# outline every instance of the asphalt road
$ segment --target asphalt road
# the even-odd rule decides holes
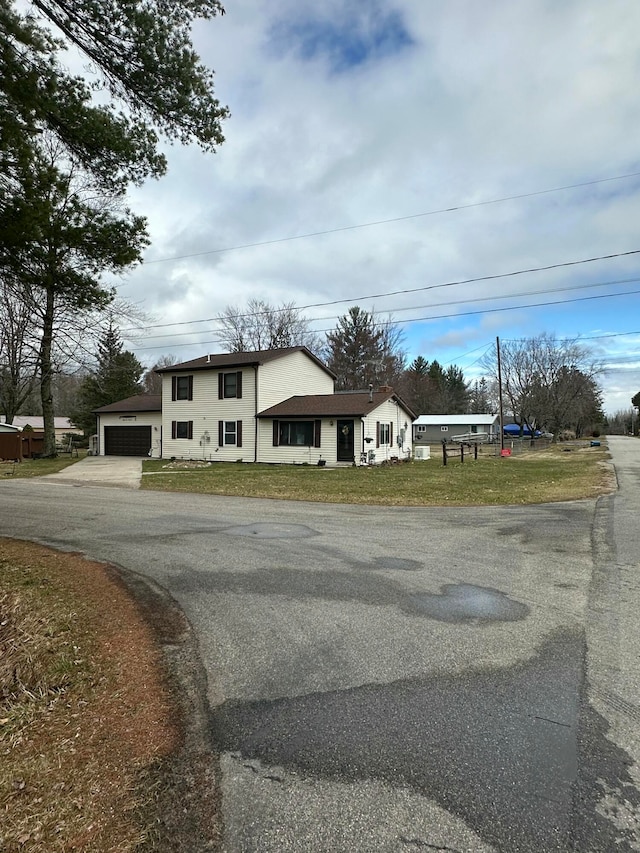
[[[640,602],[640,441],[610,439],[621,491],[600,499],[532,507],[415,509],[346,506],[154,493],[48,481],[8,481],[0,483],[0,535],[27,538],[113,562],[156,580],[180,603],[197,634],[208,679],[212,738],[221,756],[226,853],[429,851],[640,851],[640,638],[637,615]]]

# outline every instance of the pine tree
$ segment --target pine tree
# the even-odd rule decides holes
[[[404,361],[404,355],[400,348],[400,336],[392,322],[380,323],[372,312],[365,311],[357,306],[352,306],[346,315],[339,318],[336,331],[327,333],[326,359],[328,367],[337,375],[336,390],[365,390],[370,384],[376,387],[382,384],[393,386],[402,374]]]
[[[143,389],[139,381],[145,369],[133,353],[124,349],[117,331],[111,324],[98,344],[97,365],[95,370],[85,378],[80,391],[78,408],[69,415],[73,423],[84,431],[85,435],[91,435],[96,430],[96,417],[93,411],[100,407],[140,393]]]

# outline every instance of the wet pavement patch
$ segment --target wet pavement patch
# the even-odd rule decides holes
[[[435,620],[454,623],[467,622],[476,622],[517,621],[526,618],[529,612],[528,606],[510,598],[504,593],[494,589],[467,584],[448,584],[441,587],[441,594],[419,594],[411,596],[407,603],[419,613]]]
[[[231,536],[252,537],[264,539],[279,539],[308,538],[317,535],[317,531],[305,525],[297,524],[265,523],[253,523],[255,524],[244,525],[227,528],[224,532]]]
[[[531,660],[505,669],[481,669],[461,675],[439,675],[269,701],[230,701],[211,711],[211,735],[216,749],[240,754],[245,761],[260,761],[263,767],[283,767],[308,777],[353,781],[375,779],[415,789],[465,821],[485,841],[504,853],[581,850],[590,851],[630,850],[625,832],[616,825],[615,815],[598,813],[605,787],[622,807],[632,807],[637,796],[628,771],[629,758],[606,739],[607,723],[593,711],[584,695],[584,636],[579,632],[566,631],[550,637]]]

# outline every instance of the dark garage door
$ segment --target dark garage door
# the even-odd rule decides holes
[[[123,456],[147,456],[151,447],[151,426],[108,426],[104,428],[105,440],[105,454]]]

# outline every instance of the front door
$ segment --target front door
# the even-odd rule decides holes
[[[337,461],[350,462],[354,461],[354,420],[337,420]]]

